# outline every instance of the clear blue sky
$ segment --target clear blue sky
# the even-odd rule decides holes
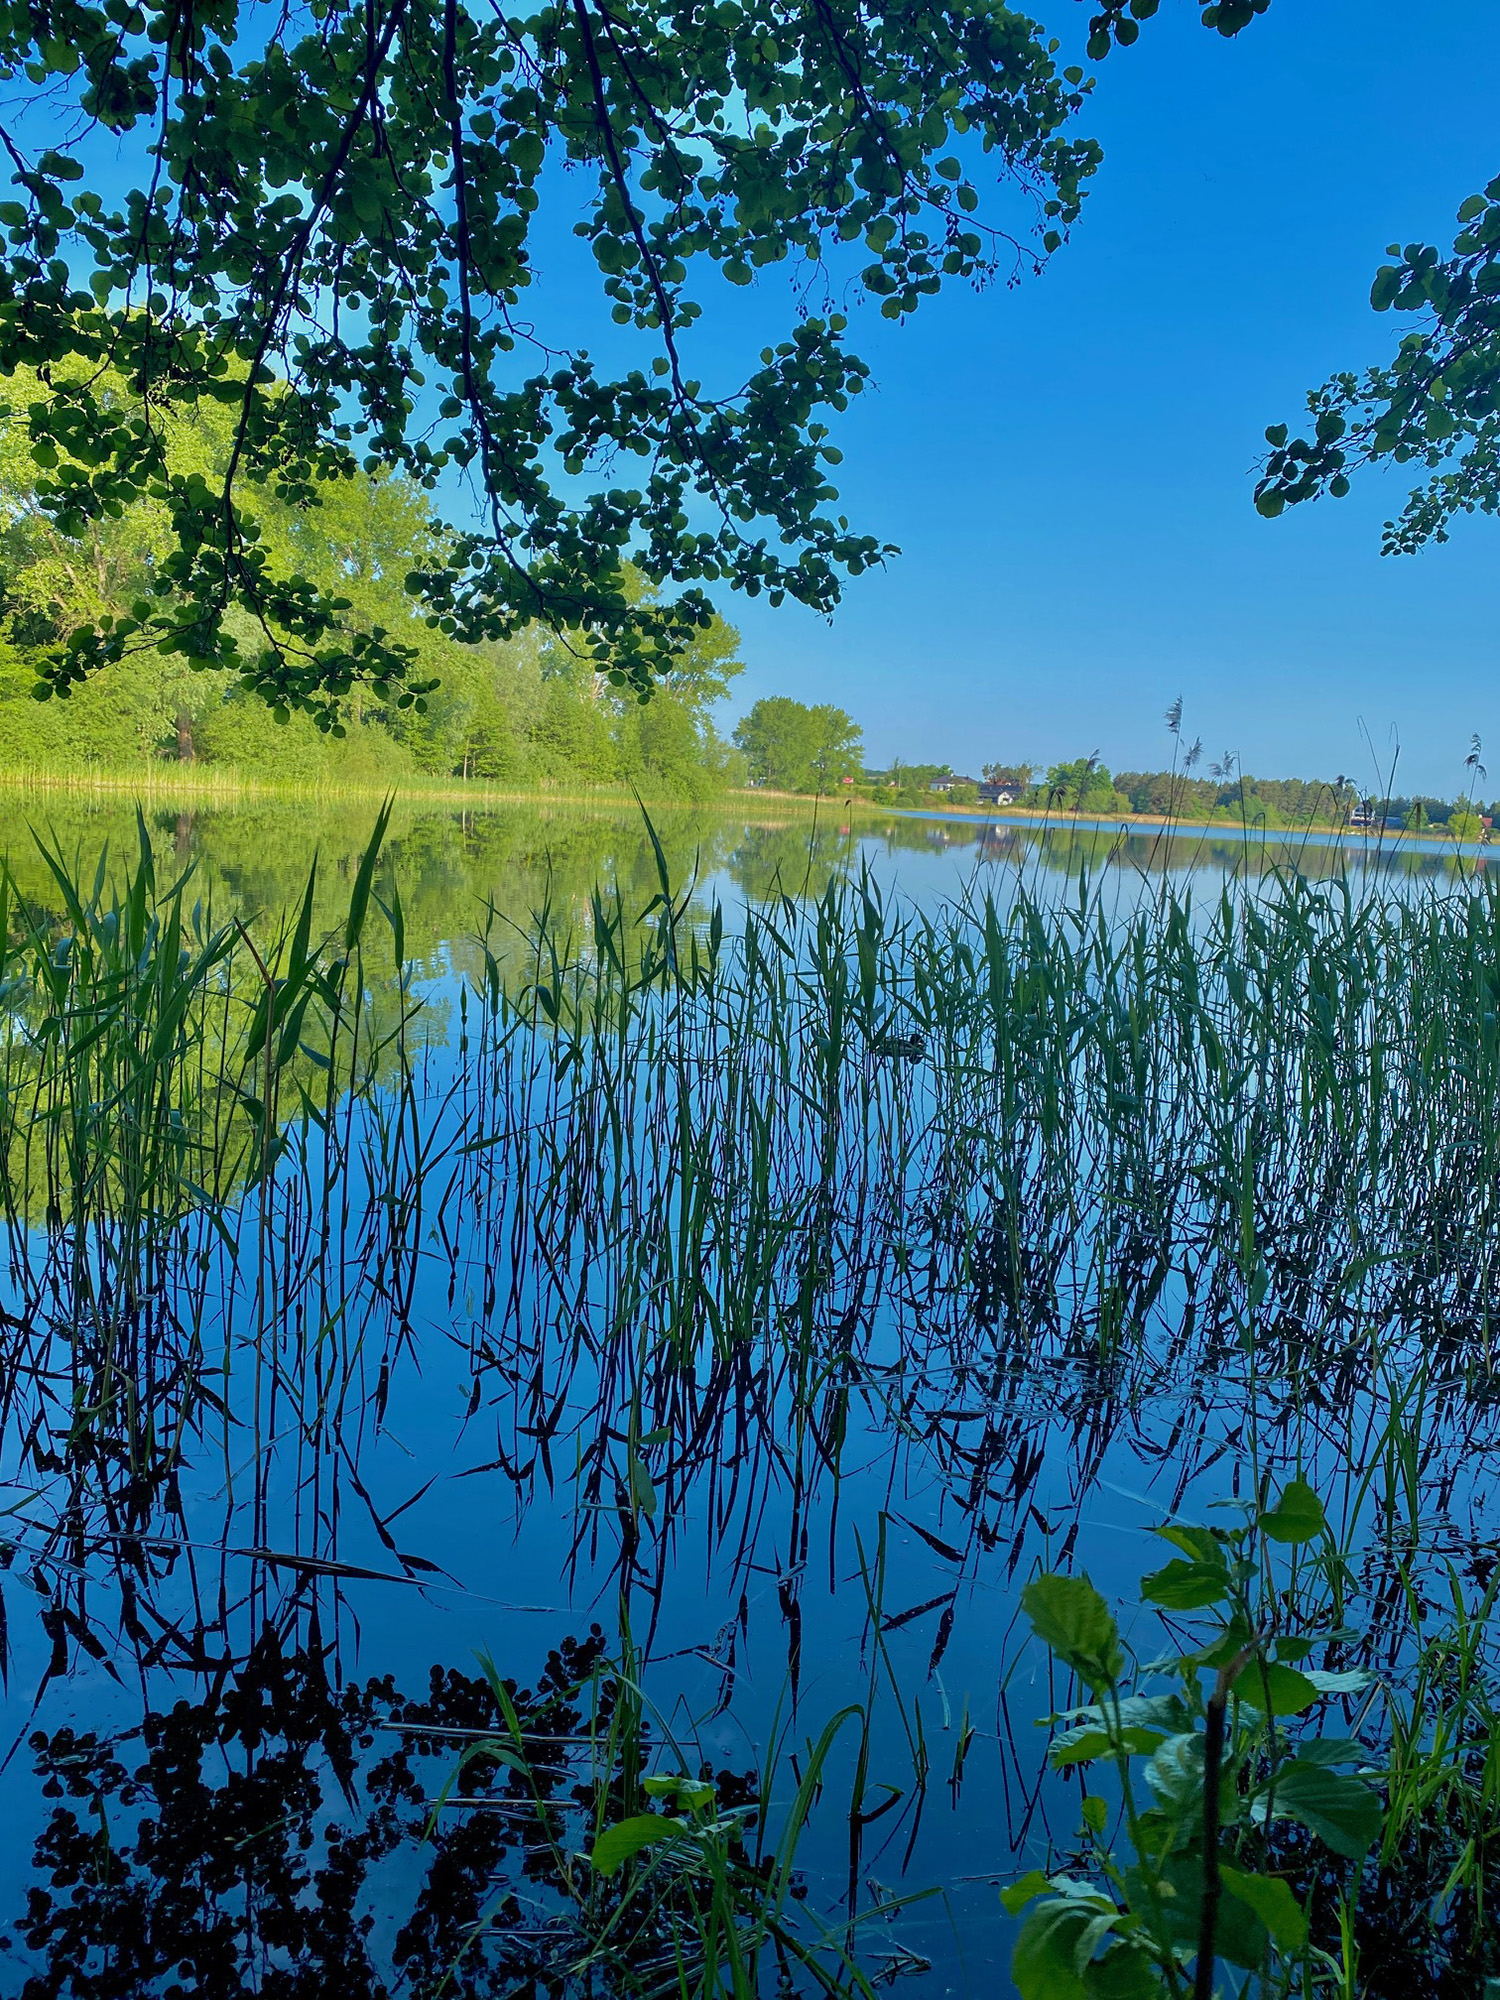
[[[1456,206],[1500,170],[1500,46],[1493,0],[1283,0],[1232,43],[1202,29],[1191,0],[1167,0],[1134,47],[1109,56],[1086,120],[1107,154],[1079,228],[1043,277],[1012,291],[950,292],[901,327],[862,317],[855,344],[876,368],[876,390],[841,420],[843,504],[856,524],[904,550],[887,572],[855,581],[832,625],[799,610],[733,600],[748,663],[734,709],[775,691],[845,705],[864,726],[869,760],[940,760],[966,770],[993,759],[1101,754],[1113,768],[1158,767],[1168,759],[1162,710],[1181,691],[1185,731],[1263,775],[1369,773],[1360,720],[1383,749],[1400,732],[1399,789],[1458,790],[1471,731],[1481,733],[1500,795],[1500,521],[1464,523],[1449,544],[1413,558],[1381,558],[1378,531],[1410,482],[1365,480],[1350,497],[1262,522],[1251,507],[1252,470],[1267,422],[1298,417],[1304,392],[1333,370],[1385,357],[1400,322],[1369,312],[1367,287],[1391,240],[1451,241]],[[1082,34],[1081,0],[1033,0],[1030,10],[1071,37]]]

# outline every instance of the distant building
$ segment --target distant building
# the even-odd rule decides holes
[[[972,786],[982,794],[984,788],[980,780],[960,774],[949,773],[932,780],[930,787],[932,791],[946,795],[959,785]]]
[[[990,805],[1004,807],[1014,804],[1017,796],[1017,790],[1009,785],[984,783],[979,786],[979,802]]]

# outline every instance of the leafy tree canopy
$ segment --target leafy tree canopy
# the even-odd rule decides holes
[[[439,684],[417,710],[361,684],[330,702],[322,735],[306,714],[277,729],[265,704],[223,674],[196,672],[187,660],[147,651],[90,680],[66,702],[39,706],[29,698],[48,655],[78,632],[127,615],[173,551],[173,526],[167,510],[147,496],[65,537],[39,505],[27,424],[0,421],[0,762],[9,767],[124,766],[164,754],[298,777],[400,778],[421,771],[523,786],[633,782],[653,796],[703,797],[734,776],[737,761],[717,737],[711,712],[741,669],[736,631],[715,616],[676,654],[648,709],[537,625],[510,642],[468,645],[412,619],[402,579],[429,556],[437,539],[428,495],[406,477],[361,473],[322,485],[316,507],[292,506],[268,491],[259,508],[262,546],[343,604],[338,627],[346,641],[407,625],[421,672]],[[164,447],[170,469],[214,477],[232,446],[232,419],[218,405],[163,414]],[[230,634],[253,641],[254,629],[242,609],[225,614]],[[623,585],[636,599],[649,594],[640,578],[628,572]]]
[[[1266,430],[1269,450],[1255,494],[1258,511],[1272,519],[1291,505],[1326,494],[1342,498],[1350,489],[1350,474],[1375,463],[1422,466],[1433,475],[1414,489],[1398,518],[1385,524],[1384,552],[1405,553],[1446,538],[1458,512],[1500,513],[1500,175],[1460,204],[1457,234],[1449,251],[1421,242],[1391,244],[1371,288],[1373,309],[1413,316],[1390,361],[1362,371],[1340,371],[1308,396],[1311,436],[1293,436],[1285,423]],[[1090,23],[1088,54],[1096,59],[1137,39],[1141,23],[1158,12],[1159,0],[1104,0]],[[1205,25],[1232,37],[1269,9],[1270,0],[1196,0]]]
[[[810,706],[786,697],[767,697],[756,702],[734,732],[734,741],[743,753],[753,781],[780,789],[821,793],[856,775],[860,768],[862,731],[849,715],[836,706],[824,704]]]
[[[445,635],[505,641],[536,620],[569,632],[583,657],[641,692],[711,615],[703,586],[721,582],[826,611],[883,549],[836,512],[827,424],[866,380],[835,305],[851,280],[897,317],[950,280],[1016,273],[1054,249],[1077,211],[1099,149],[1066,131],[1086,87],[1033,21],[994,0],[668,0],[562,0],[522,13],[443,0],[203,0],[193,7],[122,0],[0,0],[0,112],[14,198],[0,203],[0,376],[31,369],[42,387],[24,406],[40,506],[65,539],[149,496],[172,531],[149,591],[73,635],[46,665],[58,692],[139,649],[233,670],[283,714],[304,707],[329,724],[356,682],[412,707],[431,687],[401,627],[348,630],[340,591],[304,572],[262,532],[266,497],[307,509],[362,468],[395,469],[427,491],[475,488],[482,525],[450,529],[403,583]],[[705,298],[783,264],[795,287],[788,331],[738,383],[704,385],[696,336]],[[563,259],[569,222],[591,255],[602,297],[598,356],[578,339],[576,295],[563,295],[567,334],[552,333],[531,301],[538,251]],[[213,471],[172,464],[164,415],[203,405],[227,415],[232,443]],[[980,223],[978,179],[992,166],[1027,198],[1018,234]],[[627,587],[630,564],[654,589]]]
[[[1370,295],[1373,308],[1412,316],[1412,330],[1403,335],[1392,360],[1359,373],[1341,371],[1308,396],[1312,435],[1292,437],[1285,423],[1267,428],[1270,451],[1255,497],[1261,513],[1273,518],[1289,505],[1327,493],[1338,498],[1349,492],[1351,471],[1379,461],[1425,468],[1433,475],[1413,489],[1400,515],[1385,525],[1384,552],[1405,553],[1448,538],[1450,523],[1459,512],[1500,513],[1500,180],[1500,175],[1458,208],[1459,231],[1449,252],[1418,242],[1389,245],[1390,262],[1377,272]]]

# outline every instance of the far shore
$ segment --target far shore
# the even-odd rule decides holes
[[[857,792],[799,793],[764,787],[729,788],[698,800],[639,793],[625,786],[518,787],[409,773],[346,777],[277,778],[232,767],[200,766],[162,761],[121,770],[0,768],[0,790],[126,799],[143,798],[223,805],[260,801],[302,801],[327,805],[393,796],[407,803],[480,809],[526,806],[714,813],[774,808],[778,818],[829,817],[868,822],[891,816],[1062,831],[1136,833],[1158,831],[1176,838],[1255,838],[1280,842],[1315,839],[1370,849],[1389,843],[1422,844],[1440,851],[1480,850],[1487,838],[1459,840],[1440,827],[1414,829],[1315,822],[1276,828],[1234,820],[1201,820],[1150,814],[1084,815],[1056,808],[954,806],[937,796],[922,805],[878,803]]]
[[[1388,842],[1425,842],[1449,849],[1477,849],[1488,844],[1484,836],[1460,841],[1439,826],[1418,829],[1311,822],[1272,828],[1259,821],[1193,819],[1146,814],[1083,815],[1056,808],[1048,810],[1012,806],[988,809],[937,804],[930,806],[883,806],[870,809],[912,817],[932,817],[998,825],[1019,824],[1061,830],[1134,832],[1163,829],[1179,839],[1197,835],[1287,841],[1317,837],[1345,844],[1355,843],[1368,848]]]

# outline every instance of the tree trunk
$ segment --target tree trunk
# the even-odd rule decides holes
[[[186,710],[178,709],[175,721],[177,751],[178,759],[185,762],[195,761],[197,753],[193,737],[191,716]]]

